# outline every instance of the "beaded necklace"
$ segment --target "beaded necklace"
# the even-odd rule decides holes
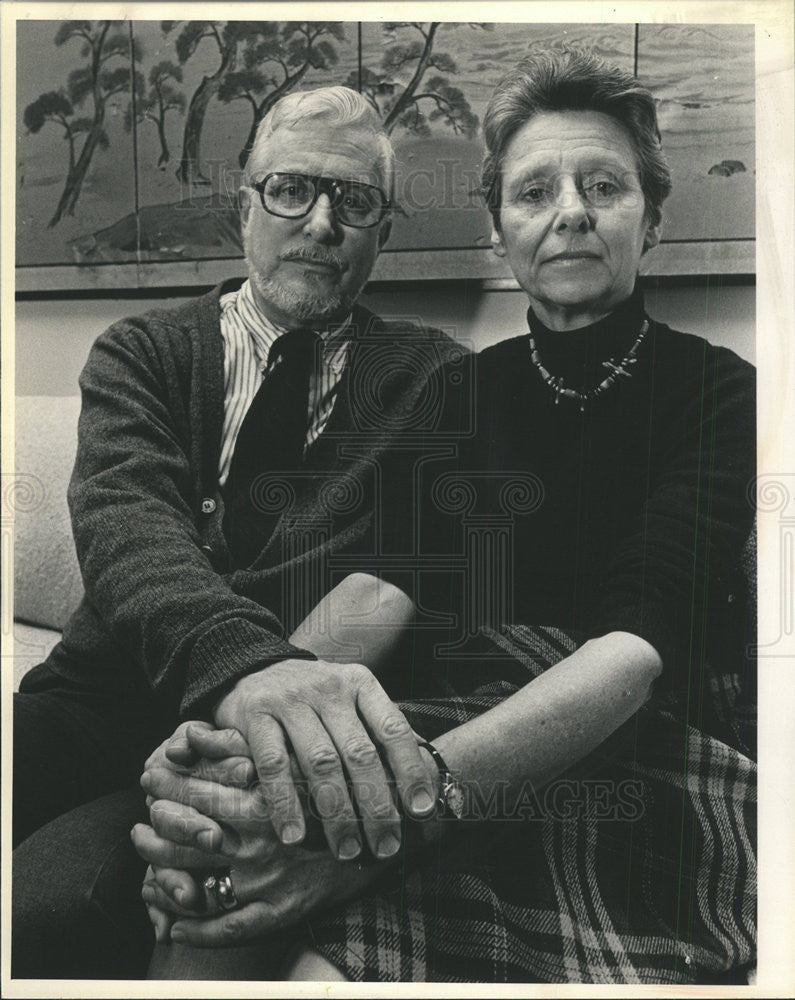
[[[645,337],[649,326],[648,321],[644,320],[637,339],[623,359],[617,363],[612,359],[602,362],[602,366],[611,373],[599,384],[584,394],[574,389],[565,387],[563,377],[555,377],[544,367],[531,332],[529,342],[532,363],[554,394],[555,405],[559,404],[561,397],[579,400],[581,413],[585,411],[586,402],[591,402],[606,391],[621,377],[630,379],[633,373],[626,369],[637,362],[637,352]]]

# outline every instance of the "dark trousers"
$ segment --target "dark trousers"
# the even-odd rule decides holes
[[[14,737],[12,931],[12,977],[18,978],[145,978],[154,938],[140,893],[146,867],[131,846],[130,831],[135,822],[147,822],[146,800],[138,784],[144,761],[163,738],[162,727],[128,699],[65,682],[43,665],[27,675],[14,699]]]

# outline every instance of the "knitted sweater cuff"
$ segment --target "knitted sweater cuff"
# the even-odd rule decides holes
[[[296,647],[243,618],[232,618],[224,621],[210,629],[197,640],[191,651],[185,693],[180,706],[181,718],[199,718],[211,715],[214,705],[222,695],[237,679],[271,664],[287,659],[315,660],[316,656],[309,651]]]

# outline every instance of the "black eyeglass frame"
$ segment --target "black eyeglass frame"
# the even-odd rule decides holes
[[[380,224],[391,211],[392,205],[385,192],[377,186],[357,181],[352,181],[320,175],[312,175],[294,171],[277,171],[266,174],[261,180],[251,183],[250,187],[258,192],[263,210],[276,217],[292,219],[304,218],[311,212],[321,194],[327,194],[335,216],[341,224],[352,228],[363,229],[372,228]],[[314,195],[305,210],[292,214],[286,214],[275,211],[265,203],[265,188],[269,180],[275,176],[292,177],[311,182],[314,189]],[[346,185],[354,185],[358,188],[364,188],[377,191],[383,201],[379,216],[375,221],[362,225],[350,222],[340,217],[338,206],[344,194]]]

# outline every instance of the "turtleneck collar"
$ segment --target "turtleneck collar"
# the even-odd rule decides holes
[[[569,331],[554,331],[545,326],[530,307],[527,314],[528,326],[544,365],[554,376],[563,376],[569,386],[583,392],[604,377],[602,362],[608,359],[623,357],[638,337],[645,314],[642,289],[636,284],[633,293],[610,314],[595,323]]]

